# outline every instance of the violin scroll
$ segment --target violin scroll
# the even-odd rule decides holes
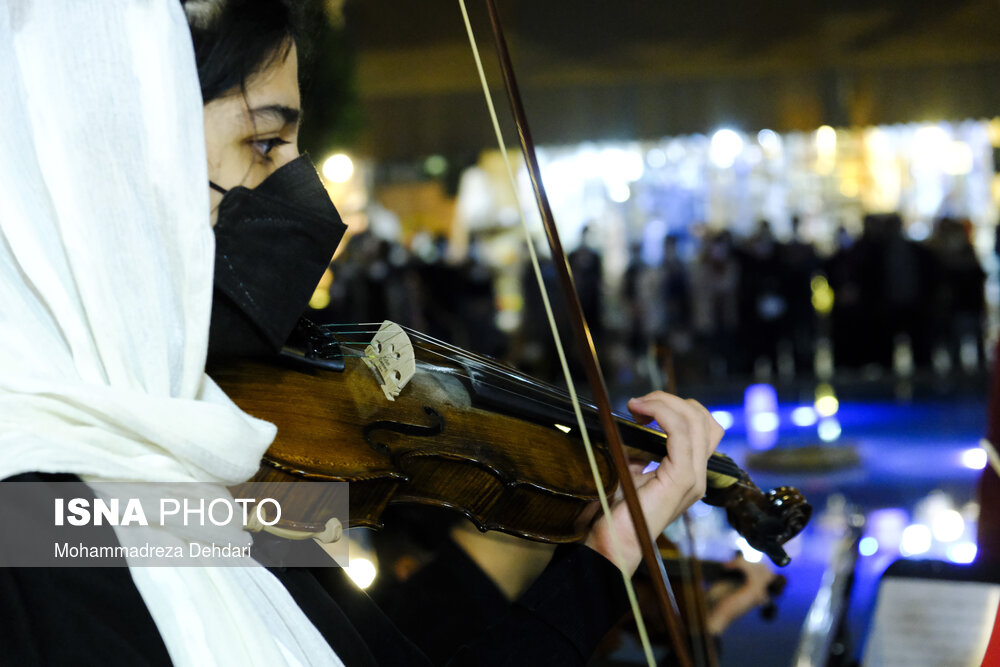
[[[777,565],[783,567],[791,561],[782,546],[803,529],[811,516],[812,508],[798,489],[787,486],[777,487],[764,494],[744,473],[738,481],[727,486],[710,488],[703,501],[708,504],[724,508],[729,522],[734,529],[745,538],[750,546],[765,554]]]

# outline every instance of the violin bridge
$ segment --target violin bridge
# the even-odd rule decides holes
[[[415,373],[415,354],[411,343],[405,331],[398,324],[385,320],[366,349],[363,360],[379,379],[380,385],[388,400],[394,401]]]

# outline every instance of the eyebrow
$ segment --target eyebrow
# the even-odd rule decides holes
[[[285,125],[296,125],[300,123],[302,114],[300,109],[278,104],[273,104],[250,109],[250,116],[255,119],[265,115],[281,121]]]

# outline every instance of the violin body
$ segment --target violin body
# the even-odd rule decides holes
[[[427,338],[412,342],[402,328],[386,321],[378,331],[362,325],[318,327],[303,320],[290,347],[273,360],[241,360],[209,369],[210,375],[244,411],[278,425],[278,434],[251,483],[275,483],[270,495],[280,501],[283,513],[277,527],[306,536],[322,532],[333,511],[311,493],[306,497],[289,496],[286,482],[310,480],[350,483],[348,526],[381,527],[381,514],[390,503],[418,503],[452,508],[466,515],[481,530],[497,530],[533,540],[560,543],[583,540],[598,494],[569,399],[562,391],[518,373],[515,369]],[[780,487],[763,494],[743,471],[725,455],[716,453],[709,460],[707,503],[725,508],[731,524],[750,544],[783,566],[789,559],[780,546],[803,529],[812,511],[796,488]],[[631,460],[658,461],[666,454],[666,434],[616,414]],[[619,480],[594,407],[584,404],[584,423],[594,447],[595,463],[608,496],[616,490]],[[376,335],[362,350],[359,337]]]
[[[212,377],[241,408],[253,415],[278,424],[278,433],[252,483],[314,480],[350,482],[350,526],[381,527],[380,516],[389,503],[417,503],[450,507],[462,512],[482,530],[500,530],[527,538],[551,542],[572,542],[584,538],[588,525],[578,519],[598,498],[587,460],[580,455],[580,441],[552,424],[547,426],[476,407],[467,369],[443,360],[425,349],[417,352],[416,372],[399,395],[390,401],[380,387],[380,377],[357,355],[342,352],[338,364],[287,355],[270,362],[247,360],[212,370]],[[329,516],[312,498],[300,508],[294,498],[282,498],[282,527],[310,532],[320,530]],[[598,468],[610,494],[618,482],[607,450],[599,451]]]

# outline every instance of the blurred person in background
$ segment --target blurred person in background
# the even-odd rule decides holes
[[[845,227],[841,226],[835,231],[836,247],[833,255],[827,259],[824,265],[824,272],[834,293],[834,299],[831,315],[831,336],[835,363],[838,369],[858,369],[864,364],[865,358],[863,350],[865,333],[860,269],[861,265],[861,252],[855,244],[855,240]]]
[[[926,319],[933,345],[947,350],[952,370],[957,370],[965,366],[962,351],[967,342],[975,347],[970,369],[981,370],[985,367],[984,333],[985,297],[984,292],[986,277],[977,257],[966,226],[957,219],[943,218],[938,220],[927,244],[934,266],[934,278],[931,285],[932,316]]]
[[[691,267],[691,282],[692,328],[706,353],[709,376],[714,377],[741,372],[745,367],[743,360],[749,354],[739,332],[740,320],[739,293],[742,267],[736,257],[731,234],[725,231],[707,233]],[[733,345],[732,340],[740,340],[739,345]]]
[[[787,301],[780,246],[767,220],[759,220],[753,234],[744,241],[738,255],[740,266],[739,296],[741,329],[745,334],[750,367],[754,372],[765,371],[767,376],[778,371],[778,343],[788,329],[789,306]]]
[[[811,282],[820,269],[820,261],[815,249],[803,236],[800,217],[794,215],[791,220],[792,238],[780,247],[780,258],[783,266],[785,299],[788,307],[788,325],[785,336],[792,348],[796,376],[811,375],[813,370],[817,333],[817,325],[816,312],[813,306]]]

